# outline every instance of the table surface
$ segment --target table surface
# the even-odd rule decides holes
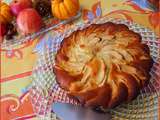
[[[0,80],[1,88],[1,119],[4,120],[16,119],[17,120],[32,119],[36,119],[35,113],[34,113],[30,98],[29,99],[29,94],[28,90],[29,86],[32,82],[31,77],[33,66],[35,63],[37,59],[37,53],[33,52],[33,51],[35,47],[41,40],[42,39],[35,39],[24,44],[16,46],[16,47],[10,50],[2,49],[3,48],[0,49],[1,57],[1,82]],[[130,20],[146,27],[149,28],[155,32],[158,37],[158,41],[160,41],[160,19],[159,21],[160,12],[153,12],[150,10],[146,8],[142,7],[140,7],[130,0],[79,0],[83,10],[82,11],[82,16],[80,19],[81,21],[95,18],[100,17],[105,15],[106,16],[114,18],[120,18]],[[5,2],[9,2],[11,0],[4,0]],[[9,109],[10,107],[14,107],[16,109]],[[160,104],[160,99],[159,102]]]

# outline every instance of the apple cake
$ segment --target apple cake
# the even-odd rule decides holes
[[[107,22],[102,24],[93,24],[86,28],[82,30],[78,30],[74,32],[68,37],[63,40],[61,44],[60,48],[57,52],[55,60],[54,71],[57,81],[61,88],[62,88],[68,92],[68,94],[78,99],[83,105],[93,107],[101,106],[104,108],[113,108],[121,103],[126,101],[130,101],[137,96],[141,88],[147,84],[149,80],[149,71],[152,65],[152,61],[149,50],[148,46],[142,43],[141,42],[141,37],[139,34],[132,31],[125,25],[121,24],[116,24],[111,22]]]

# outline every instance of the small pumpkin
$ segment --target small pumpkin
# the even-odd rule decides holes
[[[78,10],[79,10],[80,7],[79,2],[78,0],[52,0],[51,2],[52,12],[53,16],[57,17],[57,18],[62,20],[67,19],[71,17],[76,15]]]
[[[0,22],[5,23],[11,22],[11,21],[13,17],[10,10],[10,6],[3,2],[1,2],[0,5],[0,10],[1,8],[0,13]]]

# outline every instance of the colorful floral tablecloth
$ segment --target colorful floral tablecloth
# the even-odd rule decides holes
[[[37,54],[35,51],[36,46],[41,43],[42,39],[40,37],[33,40],[30,40],[24,44],[15,46],[13,49],[8,50],[2,48],[0,49],[1,57],[1,75],[0,73],[1,80],[0,78],[1,89],[0,94],[1,92],[1,103],[0,101],[1,112],[0,117],[1,115],[1,120],[9,120],[13,119],[15,120],[36,119],[36,116],[33,110],[33,108],[29,95],[29,88],[32,81],[31,76],[33,67],[37,59]],[[110,18],[120,18],[129,20],[144,26],[151,29],[151,30],[155,32],[158,37],[158,43],[160,43],[160,12],[153,12],[142,5],[140,8],[136,3],[131,0],[80,0],[80,3],[82,7],[82,17],[78,21],[91,20],[98,17],[104,16],[104,15]],[[9,2],[11,0],[4,0],[5,2]],[[160,98],[159,100],[159,106],[160,104]],[[63,27],[60,29],[63,30]],[[160,114],[160,109],[159,112]]]

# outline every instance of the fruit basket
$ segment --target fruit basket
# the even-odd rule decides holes
[[[77,6],[71,9],[68,8],[70,11],[73,10],[72,14],[66,13],[65,15],[64,13],[59,17],[55,11],[55,7],[58,3],[53,3],[49,0],[12,0],[12,1],[9,5],[5,3],[4,2],[0,3],[1,8],[0,17],[1,18],[0,23],[1,28],[0,29],[0,42],[3,49],[10,49],[14,47],[15,46],[20,45],[28,41],[31,41],[38,37],[39,37],[49,31],[54,29],[59,26],[63,25],[72,21],[80,17],[81,15],[81,10],[79,6],[79,3],[77,3]],[[63,9],[60,9],[61,14]]]
[[[160,68],[160,42],[158,41],[158,37],[150,30],[140,25],[130,21],[121,19],[115,19],[104,17],[101,18],[97,18],[91,22],[86,22],[82,23],[78,22],[74,24],[74,25],[70,27],[65,29],[63,33],[56,33],[52,40],[51,44],[50,49],[46,49],[40,54],[36,64],[35,64],[32,76],[33,77],[33,81],[31,87],[31,94],[32,102],[38,117],[45,119],[57,119],[55,114],[51,110],[51,104],[58,101],[58,102],[69,103],[77,105],[80,104],[76,101],[68,97],[66,91],[62,90],[56,82],[54,73],[53,72],[54,57],[56,53],[63,38],[68,36],[73,32],[79,29],[82,29],[88,26],[93,23],[100,24],[100,23],[111,22],[119,24],[123,24],[127,25],[130,29],[142,35],[142,42],[143,42],[148,45],[150,49],[150,53],[153,59],[154,63],[152,68],[150,72],[151,77],[148,86],[142,89],[140,92],[139,96],[131,102],[129,103],[124,103],[117,107],[113,109],[107,110],[112,116],[112,120],[121,119],[137,119],[141,120],[144,119],[153,119],[158,120],[158,98],[160,94],[160,74],[159,76]]]

